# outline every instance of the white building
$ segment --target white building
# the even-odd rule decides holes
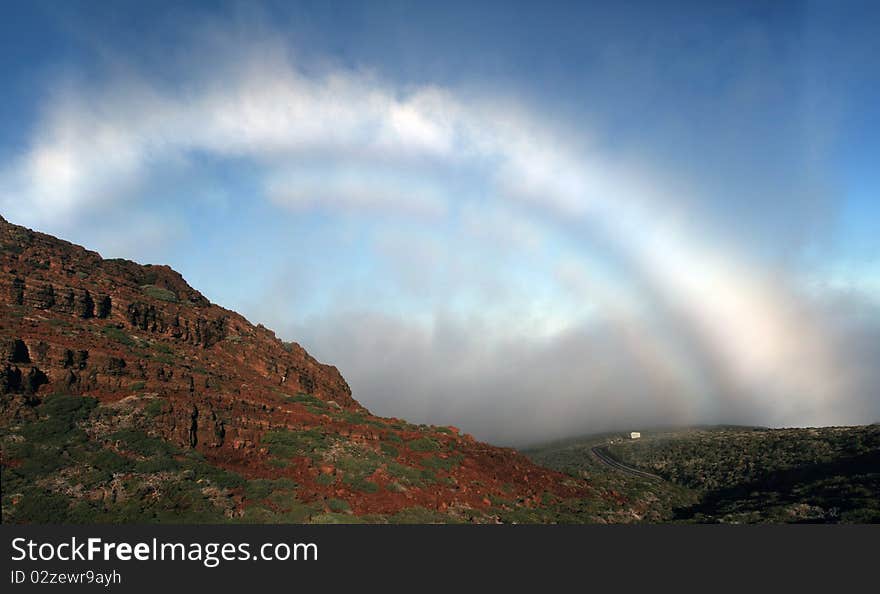
[[[630,435],[631,439],[638,439],[641,437],[641,433],[639,432],[631,432]]]

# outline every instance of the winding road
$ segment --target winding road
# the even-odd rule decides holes
[[[608,452],[604,446],[597,446],[590,449],[594,456],[601,462],[606,465],[626,473],[630,474],[651,480],[664,481],[661,477],[632,467],[622,463],[616,459]]]

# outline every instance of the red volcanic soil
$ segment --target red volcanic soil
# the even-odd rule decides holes
[[[420,426],[372,415],[353,398],[348,384],[336,368],[316,361],[299,344],[282,342],[273,332],[209,301],[169,267],[102,259],[98,254],[59,239],[10,224],[0,217],[0,343],[5,350],[0,368],[1,415],[9,419],[19,417],[48,394],[58,393],[96,397],[104,405],[127,399],[160,403],[147,431],[184,448],[195,448],[212,464],[236,472],[248,479],[292,477],[304,502],[338,497],[347,501],[355,513],[391,513],[417,505],[442,511],[452,508],[488,508],[495,497],[527,507],[539,505],[542,497],[579,498],[596,496],[585,482],[537,466],[515,451],[480,443],[452,428]],[[387,462],[379,465],[368,479],[379,488],[366,492],[333,477],[340,474],[333,457],[350,446],[367,453],[384,451]],[[330,446],[314,455],[292,455],[283,465],[273,464],[271,449],[262,440],[268,431],[317,431]],[[438,481],[394,490],[393,465],[424,469],[430,460]]]

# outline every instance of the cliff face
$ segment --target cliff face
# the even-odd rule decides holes
[[[248,480],[288,479],[296,484],[295,499],[320,513],[333,501],[348,514],[390,514],[415,506],[445,513],[455,510],[482,510],[483,517],[498,505],[531,508],[548,499],[593,497],[587,484],[534,465],[514,451],[479,443],[451,428],[421,426],[373,416],[353,398],[349,386],[335,367],[319,363],[297,344],[282,342],[269,330],[210,302],[168,266],[144,266],[125,260],[107,260],[79,246],[0,220],[0,413],[0,420],[6,428],[43,418],[41,403],[52,395],[96,398],[101,407],[118,412],[114,422],[78,421],[90,438],[124,458],[138,457],[118,437],[120,428],[137,430],[168,443],[178,452],[195,451],[212,465]],[[242,517],[249,506],[269,505],[259,498],[248,497],[246,488],[227,487],[224,516]],[[102,484],[84,492],[74,476],[63,485],[48,488],[100,500],[109,487]],[[20,464],[14,451],[4,447],[3,464],[10,469]],[[8,433],[9,441],[20,444],[23,438]]]
[[[169,438],[188,442],[192,415],[198,413],[195,441],[221,448],[235,442],[253,442],[267,393],[307,393],[350,410],[360,409],[338,369],[319,363],[297,344],[281,342],[269,329],[251,324],[242,316],[213,304],[167,266],[142,266],[127,260],[106,260],[84,248],[1,221],[0,226],[0,295],[4,295],[2,323],[6,363],[0,374],[0,393],[23,395],[22,403],[38,394],[59,393],[96,396],[105,403],[139,393],[167,396],[172,404],[159,427]],[[240,419],[233,424],[219,419]],[[218,423],[225,424],[219,438]]]

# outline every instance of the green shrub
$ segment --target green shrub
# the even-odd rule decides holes
[[[154,455],[168,456],[175,453],[175,448],[163,439],[152,437],[141,431],[127,429],[110,434],[107,439],[113,442],[120,442],[121,447],[126,450],[145,456],[156,456]]]
[[[439,443],[432,439],[427,437],[424,437],[416,439],[407,442],[407,446],[412,450],[421,452],[436,451],[442,449]]]
[[[245,486],[246,482],[244,478],[236,473],[220,468],[211,465],[207,463],[199,466],[196,470],[196,476],[207,480],[218,487],[230,489],[240,488]]]
[[[241,519],[241,522],[247,524],[276,524],[276,515],[273,511],[261,506],[250,506],[245,508],[244,513]]]
[[[348,502],[344,500],[336,498],[332,498],[327,501],[328,506],[332,511],[337,513],[350,511],[350,506]]]
[[[366,425],[380,428],[384,428],[386,427],[385,423],[376,419],[369,418],[364,414],[360,412],[354,412],[343,410],[336,412],[336,416],[353,425]]]
[[[155,299],[168,302],[177,303],[179,298],[177,296],[173,291],[151,284],[141,286],[141,289],[144,294]]]
[[[333,444],[333,439],[322,432],[314,429],[304,431],[282,430],[274,430],[266,432],[261,440],[272,455],[289,458],[296,456],[308,456],[315,457],[322,452],[327,450]]]
[[[13,459],[18,459],[30,457],[34,451],[34,447],[33,443],[26,441],[13,441],[4,441],[2,446],[3,458],[8,460]]]
[[[330,486],[336,482],[336,477],[332,474],[321,474],[316,477],[315,481],[320,485],[325,486]]]
[[[155,361],[168,365],[174,364],[178,361],[173,354],[165,353],[160,353],[152,356]]]
[[[314,406],[322,409],[327,407],[327,403],[313,395],[304,393],[298,393],[292,396],[288,395],[282,396],[283,400],[290,403],[295,403]]]
[[[61,494],[55,493],[34,487],[23,492],[21,500],[15,507],[14,520],[19,523],[54,524],[64,523],[67,519],[71,499]]]
[[[133,347],[137,344],[134,339],[122,330],[112,325],[108,325],[101,329],[101,332],[108,338],[129,347]]]
[[[135,462],[134,471],[138,473],[149,474],[178,470],[181,467],[173,457],[159,456]]]
[[[169,355],[174,355],[174,350],[171,346],[161,342],[153,342],[153,348],[161,353]]]
[[[346,422],[355,425],[361,425],[366,423],[367,419],[362,413],[358,412],[354,412],[343,410],[336,412],[336,416],[337,416]]]
[[[61,456],[61,450],[57,448],[41,446],[34,449],[30,457],[24,459],[21,465],[12,470],[30,483],[34,482],[37,478],[54,472],[66,466],[66,463]]]
[[[29,441],[39,443],[48,443],[52,441],[65,438],[74,427],[72,423],[65,419],[49,418],[44,420],[25,424],[22,428],[21,434]]]
[[[381,457],[372,452],[356,451],[347,455],[339,457],[335,463],[337,468],[347,474],[369,475],[373,473],[383,461]]]
[[[110,473],[119,473],[133,470],[135,464],[128,459],[110,450],[102,449],[93,456],[91,462],[93,466],[100,470]]]
[[[262,506],[250,506],[246,508],[240,522],[248,524],[299,524],[308,522],[319,510],[316,504],[306,504],[295,500],[291,500],[286,503],[286,508],[279,511],[274,511]]]
[[[387,472],[392,476],[403,484],[413,486],[423,486],[426,482],[434,479],[433,475],[427,476],[423,474],[423,470],[395,462],[389,462],[387,465]]]
[[[266,498],[270,494],[272,481],[267,479],[255,479],[247,481],[245,488],[245,496],[250,499],[260,500]]]
[[[381,443],[380,448],[381,452],[387,456],[394,458],[397,458],[399,455],[399,450],[394,446],[390,444],[385,443]]]
[[[356,515],[330,512],[316,515],[311,518],[311,522],[317,524],[362,524],[367,521]]]
[[[250,499],[261,500],[267,498],[275,492],[284,491],[293,491],[297,488],[297,484],[289,478],[280,478],[275,480],[267,479],[253,479],[246,482],[245,487],[245,496]]]
[[[450,520],[449,516],[436,511],[430,510],[420,506],[406,508],[390,516],[388,519],[390,523],[399,524],[421,524],[446,523]]]
[[[86,419],[98,404],[96,398],[59,395],[50,395],[43,401],[39,407],[39,411],[41,415],[47,415],[52,417],[63,418],[73,422]]]
[[[442,458],[435,455],[424,459],[420,462],[424,466],[431,469],[448,471],[458,466],[463,458],[459,453],[455,455],[451,455],[446,458]]]
[[[143,411],[147,416],[153,418],[158,416],[164,411],[165,400],[160,398],[156,398],[149,401],[144,408]]]
[[[379,485],[372,481],[361,477],[350,477],[344,476],[343,480],[348,486],[354,490],[366,493],[375,493],[379,491]]]
[[[68,442],[84,442],[87,438],[86,434],[77,428],[77,423],[89,416],[91,412],[97,405],[97,401],[93,398],[85,398],[60,395],[49,395],[37,409],[41,417],[45,417],[38,421],[24,424],[21,433],[27,440],[46,445]]]

